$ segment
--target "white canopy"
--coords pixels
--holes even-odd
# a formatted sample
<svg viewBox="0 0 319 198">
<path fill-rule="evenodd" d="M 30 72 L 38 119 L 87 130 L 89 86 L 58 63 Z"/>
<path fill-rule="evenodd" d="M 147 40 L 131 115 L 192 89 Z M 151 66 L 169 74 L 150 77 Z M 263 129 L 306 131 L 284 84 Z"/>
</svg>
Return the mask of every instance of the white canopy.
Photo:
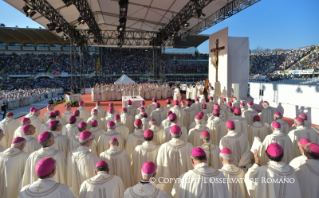
<svg viewBox="0 0 319 198">
<path fill-rule="evenodd" d="M 129 77 L 124 74 L 124 75 L 121 76 L 118 80 L 114 82 L 114 84 L 118 84 L 125 83 L 123 84 L 136 83 L 134 81 L 129 78 Z"/>
</svg>

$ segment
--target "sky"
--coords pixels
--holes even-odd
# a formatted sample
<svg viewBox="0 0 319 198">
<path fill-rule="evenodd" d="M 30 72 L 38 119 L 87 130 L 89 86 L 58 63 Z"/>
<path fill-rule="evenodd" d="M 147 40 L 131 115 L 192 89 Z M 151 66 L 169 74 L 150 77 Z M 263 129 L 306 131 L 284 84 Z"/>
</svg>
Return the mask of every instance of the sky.
<svg viewBox="0 0 319 198">
<path fill-rule="evenodd" d="M 201 34 L 211 34 L 227 27 L 229 28 L 229 36 L 238 37 L 249 37 L 250 49 L 254 49 L 258 46 L 271 49 L 279 48 L 286 49 L 295 49 L 301 47 L 312 45 L 319 45 L 319 0 L 261 0 L 261 1 L 218 24 L 202 32 Z M 8 27 L 14 27 L 17 25 L 20 27 L 39 28 L 41 25 L 33 21 L 17 10 L 9 5 L 5 2 L 0 0 L 0 23 L 4 23 Z M 209 49 L 208 40 L 199 46 L 198 49 L 201 53 L 208 53 Z"/>
</svg>

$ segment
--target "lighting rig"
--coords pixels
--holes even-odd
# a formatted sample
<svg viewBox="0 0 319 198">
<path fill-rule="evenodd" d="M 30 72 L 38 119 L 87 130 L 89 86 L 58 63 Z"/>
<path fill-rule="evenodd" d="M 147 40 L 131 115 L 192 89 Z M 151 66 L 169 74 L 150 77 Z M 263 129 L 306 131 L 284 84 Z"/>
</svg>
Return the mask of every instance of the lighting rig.
<svg viewBox="0 0 319 198">
<path fill-rule="evenodd" d="M 118 4 L 119 4 L 119 26 L 117 27 L 118 33 L 118 37 L 117 35 L 118 41 L 117 45 L 121 48 L 124 43 L 125 35 L 126 23 L 127 19 L 126 18 L 127 16 L 128 2 L 129 4 L 128 0 L 120 0 Z"/>
</svg>

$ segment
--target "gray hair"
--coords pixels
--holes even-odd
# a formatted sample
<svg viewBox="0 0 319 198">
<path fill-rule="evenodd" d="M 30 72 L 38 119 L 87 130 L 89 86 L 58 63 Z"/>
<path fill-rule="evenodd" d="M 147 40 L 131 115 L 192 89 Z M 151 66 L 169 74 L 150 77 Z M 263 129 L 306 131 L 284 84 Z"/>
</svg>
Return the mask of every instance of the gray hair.
<svg viewBox="0 0 319 198">
<path fill-rule="evenodd" d="M 54 137 L 52 133 L 50 132 L 48 139 L 43 142 L 39 143 L 41 142 L 38 143 L 43 146 L 42 147 L 48 146 L 47 145 L 52 138 Z"/>
<path fill-rule="evenodd" d="M 206 141 L 209 141 L 210 139 L 210 137 L 208 137 L 200 136 L 200 138 Z"/>
<path fill-rule="evenodd" d="M 219 156 L 225 161 L 230 162 L 234 159 L 232 154 L 226 154 L 220 153 Z"/>
<path fill-rule="evenodd" d="M 18 143 L 11 144 L 11 147 L 16 148 L 21 147 L 19 146 L 23 146 L 21 145 L 26 143 L 26 140 L 23 141 Z"/>
<path fill-rule="evenodd" d="M 81 145 L 85 145 L 89 140 L 93 140 L 94 139 L 94 135 L 91 131 L 91 133 L 90 137 L 84 140 L 79 139 L 79 141 Z"/>
<path fill-rule="evenodd" d="M 172 138 L 180 138 L 181 136 L 181 131 L 179 134 L 175 134 L 171 133 Z"/>
<path fill-rule="evenodd" d="M 156 172 L 156 170 L 154 173 L 150 174 L 146 174 L 141 170 L 142 177 L 145 178 L 149 178 L 153 177 Z"/>
<path fill-rule="evenodd" d="M 111 127 L 111 126 L 106 127 L 109 129 L 114 130 L 115 130 L 116 126 L 117 125 Z"/>
<path fill-rule="evenodd" d="M 203 124 L 204 122 L 204 120 L 203 119 L 199 120 L 195 119 L 195 123 L 199 124 Z"/>
</svg>

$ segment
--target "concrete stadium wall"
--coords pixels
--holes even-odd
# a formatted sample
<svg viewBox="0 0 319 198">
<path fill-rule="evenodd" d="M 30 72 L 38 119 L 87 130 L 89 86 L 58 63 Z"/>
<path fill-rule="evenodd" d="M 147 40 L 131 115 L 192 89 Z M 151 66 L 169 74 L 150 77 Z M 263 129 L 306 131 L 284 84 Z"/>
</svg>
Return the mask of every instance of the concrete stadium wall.
<svg viewBox="0 0 319 198">
<path fill-rule="evenodd" d="M 297 117 L 299 114 L 303 113 L 307 114 L 309 122 L 314 124 L 319 125 L 319 85 L 308 85 L 290 84 L 268 83 L 263 83 L 255 82 L 250 84 L 250 94 L 253 99 L 254 97 L 254 107 L 258 110 L 262 110 L 262 101 L 268 101 L 271 107 L 282 113 L 283 113 L 284 117 L 293 118 Z M 263 95 L 260 95 L 260 90 L 263 90 Z"/>
</svg>

